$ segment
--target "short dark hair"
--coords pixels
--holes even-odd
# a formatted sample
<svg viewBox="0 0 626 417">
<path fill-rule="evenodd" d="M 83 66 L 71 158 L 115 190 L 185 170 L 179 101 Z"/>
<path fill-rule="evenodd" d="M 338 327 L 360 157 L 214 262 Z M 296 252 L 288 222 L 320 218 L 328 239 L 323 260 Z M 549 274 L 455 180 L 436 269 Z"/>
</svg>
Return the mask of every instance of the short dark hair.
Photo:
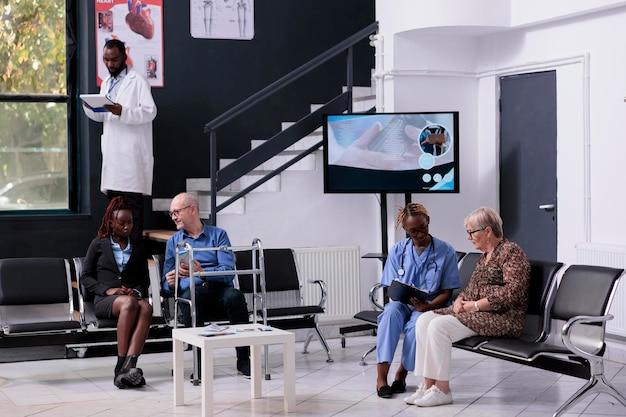
<svg viewBox="0 0 626 417">
<path fill-rule="evenodd" d="M 118 39 L 110 39 L 105 43 L 104 48 L 107 49 L 118 49 L 121 53 L 121 54 L 125 56 L 126 54 L 126 50 L 124 42 Z"/>
</svg>

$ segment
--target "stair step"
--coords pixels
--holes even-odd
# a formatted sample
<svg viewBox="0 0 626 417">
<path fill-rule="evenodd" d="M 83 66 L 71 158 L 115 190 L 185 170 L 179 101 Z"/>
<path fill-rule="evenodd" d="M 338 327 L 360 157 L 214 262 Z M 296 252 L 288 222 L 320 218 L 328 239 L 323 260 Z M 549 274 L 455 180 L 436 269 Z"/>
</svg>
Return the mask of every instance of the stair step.
<svg viewBox="0 0 626 417">
<path fill-rule="evenodd" d="M 302 152 L 300 151 L 285 151 L 267 161 L 256 169 L 267 171 L 272 171 L 279 167 L 286 162 L 292 159 L 296 155 Z M 304 158 L 288 168 L 287 171 L 307 171 L 316 169 L 316 158 L 314 154 L 311 154 L 304 157 Z M 222 168 L 236 160 L 234 159 L 220 159 L 220 167 Z"/>
<path fill-rule="evenodd" d="M 217 204 L 219 205 L 253 183 L 257 181 L 269 172 L 273 171 L 303 151 L 308 149 L 321 141 L 323 134 L 323 128 L 321 127 L 316 130 L 240 179 L 223 190 L 217 193 Z M 211 190 L 209 178 L 187 178 L 186 183 L 186 190 L 198 197 L 200 217 L 204 219 L 210 218 Z M 353 86 L 353 112 L 364 112 L 376 106 L 375 88 L 372 80 L 372 87 Z M 316 156 L 313 152 L 287 169 L 287 171 L 307 171 L 316 170 Z M 281 175 L 276 175 L 250 193 L 265 192 L 279 192 L 281 188 Z M 246 210 L 245 196 L 219 212 L 219 214 L 245 214 Z M 152 205 L 153 211 L 168 212 L 172 198 L 152 198 Z M 220 159 L 219 164 L 221 169 L 236 160 L 234 159 Z M 266 140 L 251 140 L 251 148 L 253 149 L 261 145 Z M 296 122 L 283 122 L 280 126 L 284 130 Z M 311 104 L 311 112 L 315 111 L 320 108 L 323 104 Z M 343 87 L 341 91 L 346 92 L 348 87 Z"/>
<path fill-rule="evenodd" d="M 206 219 L 210 218 L 210 201 L 211 195 L 210 191 L 206 192 L 202 191 L 196 191 L 186 190 L 191 194 L 195 195 L 198 200 L 200 215 L 201 218 Z M 245 197 L 238 199 L 238 200 L 224 209 L 220 211 L 220 214 L 245 214 Z M 170 209 L 172 198 L 152 198 L 152 210 L 167 213 Z M 217 203 L 218 205 L 237 193 L 229 192 L 219 192 L 217 196 Z"/>
<path fill-rule="evenodd" d="M 262 178 L 271 171 L 253 171 L 250 173 L 245 175 L 241 178 L 220 191 L 229 192 L 238 192 L 249 186 Z M 188 178 L 186 181 L 186 189 L 190 191 L 202 191 L 207 192 L 211 191 L 211 182 L 210 178 Z M 280 176 L 275 176 L 250 192 L 276 192 L 280 191 Z"/>
<path fill-rule="evenodd" d="M 303 138 L 291 146 L 285 149 L 287 151 L 302 151 L 307 149 L 321 141 L 323 132 L 321 127 L 309 135 Z M 254 149 L 267 141 L 259 138 L 251 141 L 251 148 Z M 294 122 L 283 122 L 283 130 L 286 124 L 292 125 Z"/>
<path fill-rule="evenodd" d="M 369 97 L 371 98 L 375 98 L 375 90 L 370 86 L 353 86 L 352 90 L 353 94 L 353 100 L 362 99 Z M 342 88 L 342 92 L 346 92 L 348 87 L 344 86 Z"/>
<path fill-rule="evenodd" d="M 198 191 L 196 193 L 200 208 L 200 218 L 210 218 L 211 192 Z M 245 214 L 245 197 L 242 197 L 219 212 L 219 214 Z M 235 192 L 225 192 L 221 191 L 217 193 L 217 204 L 220 204 L 236 194 Z"/>
<path fill-rule="evenodd" d="M 152 201 L 152 209 L 153 211 L 157 211 L 168 212 L 170 209 L 172 198 L 153 198 Z"/>
</svg>

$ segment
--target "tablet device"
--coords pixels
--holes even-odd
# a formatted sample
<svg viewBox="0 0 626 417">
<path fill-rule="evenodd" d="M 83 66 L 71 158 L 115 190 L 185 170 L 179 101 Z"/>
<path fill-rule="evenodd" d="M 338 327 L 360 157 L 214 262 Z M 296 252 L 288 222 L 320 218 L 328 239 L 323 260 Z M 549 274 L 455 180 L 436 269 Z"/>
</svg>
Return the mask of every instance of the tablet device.
<svg viewBox="0 0 626 417">
<path fill-rule="evenodd" d="M 82 94 L 79 97 L 92 111 L 97 112 L 102 112 L 109 111 L 104 108 L 104 105 L 111 105 L 116 104 L 107 97 L 108 96 L 97 94 Z"/>
<path fill-rule="evenodd" d="M 179 262 L 187 264 L 189 264 L 190 260 L 190 255 L 188 251 L 186 250 L 181 250 L 178 252 L 179 258 Z"/>
</svg>

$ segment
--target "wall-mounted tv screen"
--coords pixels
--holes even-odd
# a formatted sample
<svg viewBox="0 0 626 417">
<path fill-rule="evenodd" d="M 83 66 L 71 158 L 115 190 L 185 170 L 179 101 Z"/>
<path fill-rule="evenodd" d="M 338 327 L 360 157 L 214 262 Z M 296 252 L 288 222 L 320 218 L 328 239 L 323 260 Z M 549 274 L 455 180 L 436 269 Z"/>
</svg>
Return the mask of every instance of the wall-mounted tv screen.
<svg viewBox="0 0 626 417">
<path fill-rule="evenodd" d="M 459 116 L 458 112 L 422 112 L 418 113 L 371 113 L 324 115 L 324 191 L 328 193 L 459 193 Z"/>
</svg>

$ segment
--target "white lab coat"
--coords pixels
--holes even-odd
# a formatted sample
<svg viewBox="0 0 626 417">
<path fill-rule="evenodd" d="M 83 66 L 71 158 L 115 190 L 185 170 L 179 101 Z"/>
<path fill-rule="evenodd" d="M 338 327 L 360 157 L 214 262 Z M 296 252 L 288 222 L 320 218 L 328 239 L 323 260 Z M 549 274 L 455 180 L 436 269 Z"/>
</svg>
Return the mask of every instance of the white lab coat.
<svg viewBox="0 0 626 417">
<path fill-rule="evenodd" d="M 128 72 L 117 88 L 116 102 L 122 105 L 122 112 L 120 117 L 108 112 L 95 112 L 83 106 L 86 115 L 94 121 L 103 122 L 103 133 L 101 137 L 102 167 L 100 190 L 105 194 L 108 190 L 139 193 L 150 196 L 152 192 L 153 169 L 154 165 L 152 123 L 157 113 L 156 105 L 151 94 L 151 88 L 147 80 L 130 67 Z M 109 76 L 102 83 L 100 93 L 104 95 L 109 85 Z"/>
</svg>

